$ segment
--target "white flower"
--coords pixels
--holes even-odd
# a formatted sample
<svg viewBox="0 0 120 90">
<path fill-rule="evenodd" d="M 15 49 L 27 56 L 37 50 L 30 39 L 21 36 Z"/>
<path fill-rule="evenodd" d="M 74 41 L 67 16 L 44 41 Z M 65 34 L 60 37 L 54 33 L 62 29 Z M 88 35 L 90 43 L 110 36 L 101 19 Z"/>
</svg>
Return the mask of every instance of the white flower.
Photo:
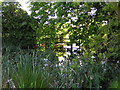
<svg viewBox="0 0 120 90">
<path fill-rule="evenodd" d="M 93 55 L 91 58 L 95 58 Z"/>
<path fill-rule="evenodd" d="M 66 52 L 66 55 L 71 55 L 71 53 L 70 52 Z"/>
<path fill-rule="evenodd" d="M 60 63 L 62 63 L 64 61 L 64 57 L 58 57 Z"/>
<path fill-rule="evenodd" d="M 48 59 L 44 59 L 45 62 L 48 62 Z"/>
<path fill-rule="evenodd" d="M 47 65 L 49 64 L 44 64 L 45 67 L 49 66 Z"/>
<path fill-rule="evenodd" d="M 119 61 L 116 62 L 119 63 Z"/>
<path fill-rule="evenodd" d="M 82 66 L 82 61 L 79 61 L 80 66 Z"/>
</svg>

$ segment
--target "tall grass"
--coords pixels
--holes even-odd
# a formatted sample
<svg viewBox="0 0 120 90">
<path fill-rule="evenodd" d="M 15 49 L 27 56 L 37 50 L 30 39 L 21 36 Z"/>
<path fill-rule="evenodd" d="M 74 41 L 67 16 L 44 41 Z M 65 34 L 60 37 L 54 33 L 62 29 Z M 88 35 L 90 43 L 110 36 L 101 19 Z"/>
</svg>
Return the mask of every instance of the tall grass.
<svg viewBox="0 0 120 90">
<path fill-rule="evenodd" d="M 3 88 L 57 88 L 55 89 L 60 88 L 104 88 L 104 84 L 106 88 L 107 87 L 108 87 L 107 83 L 108 84 L 110 88 L 113 83 L 115 84 L 117 83 L 111 82 L 118 73 L 116 69 L 113 68 L 119 68 L 114 65 L 105 63 L 104 64 L 96 62 L 92 63 L 82 61 L 82 55 L 81 58 L 79 58 L 73 57 L 72 59 L 68 57 L 61 63 L 63 63 L 62 66 L 59 66 L 59 62 L 57 57 L 56 57 L 54 52 L 49 50 L 44 52 L 36 51 L 26 51 L 18 49 L 18 51 L 12 51 L 12 52 L 7 49 L 7 51 L 3 56 Z M 109 83 L 110 81 L 110 85 Z"/>
<path fill-rule="evenodd" d="M 24 54 L 23 52 L 20 52 L 20 54 L 16 54 L 14 57 L 10 57 L 9 54 L 4 57 L 3 60 L 4 64 L 3 65 L 4 69 L 3 67 L 4 72 L 2 73 L 6 74 L 6 78 L 7 76 L 9 81 L 10 80 L 9 84 L 12 85 L 9 87 L 22 88 L 48 88 L 50 87 L 50 83 L 51 83 L 53 79 L 51 78 L 53 78 L 51 74 L 45 70 L 46 67 L 42 65 L 43 63 L 43 61 L 41 57 L 37 58 L 37 54 L 34 52 L 33 51 L 31 55 L 28 53 Z"/>
</svg>

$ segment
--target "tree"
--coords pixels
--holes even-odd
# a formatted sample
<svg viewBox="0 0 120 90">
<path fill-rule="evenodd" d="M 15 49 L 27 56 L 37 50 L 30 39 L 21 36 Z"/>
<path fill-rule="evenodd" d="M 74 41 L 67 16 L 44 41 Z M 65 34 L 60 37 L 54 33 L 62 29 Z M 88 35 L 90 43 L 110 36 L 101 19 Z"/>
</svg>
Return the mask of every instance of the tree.
<svg viewBox="0 0 120 90">
<path fill-rule="evenodd" d="M 55 41 L 55 37 L 57 37 L 57 32 L 58 34 L 60 30 L 64 35 L 64 38 L 67 34 L 70 41 L 68 44 L 72 44 L 75 43 L 81 47 L 82 49 L 82 51 L 80 51 L 81 54 L 85 56 L 85 53 L 89 53 L 89 55 L 87 57 L 95 56 L 98 62 L 104 61 L 105 60 L 110 61 L 107 59 L 111 56 L 109 51 L 112 45 L 116 47 L 118 47 L 118 45 L 112 44 L 112 42 L 116 43 L 115 38 L 114 34 L 115 35 L 118 35 L 118 25 L 117 21 L 114 17 L 115 10 L 117 13 L 118 11 L 119 10 L 116 11 L 114 7 L 111 4 L 103 2 L 88 3 L 80 2 L 54 2 L 56 3 L 50 2 L 34 2 L 36 3 L 32 3 L 32 9 L 31 7 L 32 15 L 30 15 L 38 20 L 38 22 L 37 26 L 33 24 L 33 28 L 38 26 L 38 28 L 36 28 L 36 31 L 38 35 L 37 37 L 40 38 L 37 40 L 41 43 L 47 42 L 48 43 L 52 42 L 53 44 L 57 41 Z M 114 54 L 118 55 L 118 50 L 117 48 L 117 52 L 113 47 L 112 49 Z M 106 57 L 108 57 L 103 59 L 104 54 Z M 53 46 L 52 44 L 49 45 Z M 115 29 L 112 28 L 115 27 Z M 49 38 L 50 40 L 47 39 Z"/>
<path fill-rule="evenodd" d="M 34 47 L 36 43 L 35 31 L 31 28 L 31 19 L 29 15 L 27 15 L 27 12 L 22 10 L 20 7 L 20 4 L 17 2 L 3 2 L 2 5 L 3 9 L 2 7 L 2 22 L 3 30 L 2 28 L 3 32 L 3 47 L 6 46 L 11 46 L 15 47 L 13 48 L 14 50 L 16 46 L 17 47 L 26 48 L 26 49 L 30 48 L 34 48 Z"/>
</svg>

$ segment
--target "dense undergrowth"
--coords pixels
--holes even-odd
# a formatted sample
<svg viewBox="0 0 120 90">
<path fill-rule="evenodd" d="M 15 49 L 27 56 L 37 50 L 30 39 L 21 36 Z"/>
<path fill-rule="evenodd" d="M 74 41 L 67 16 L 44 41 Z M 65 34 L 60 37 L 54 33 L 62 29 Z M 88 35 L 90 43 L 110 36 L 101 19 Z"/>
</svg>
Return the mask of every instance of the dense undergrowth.
<svg viewBox="0 0 120 90">
<path fill-rule="evenodd" d="M 76 55 L 72 59 L 68 57 L 62 62 L 61 63 L 55 55 L 55 53 L 51 50 L 46 51 L 44 52 L 32 50 L 27 50 L 29 51 L 18 49 L 17 53 L 16 51 L 13 52 L 9 51 L 9 47 L 8 49 L 7 47 L 6 52 L 3 56 L 3 88 L 108 88 L 108 87 L 112 88 L 116 88 L 120 87 L 119 85 L 120 81 L 118 76 L 119 74 L 118 66 L 111 63 L 96 63 L 98 62 L 91 63 L 87 62 L 83 62 L 82 57 L 82 55 L 79 59 Z M 82 63 L 79 62 L 81 62 L 82 60 Z"/>
</svg>

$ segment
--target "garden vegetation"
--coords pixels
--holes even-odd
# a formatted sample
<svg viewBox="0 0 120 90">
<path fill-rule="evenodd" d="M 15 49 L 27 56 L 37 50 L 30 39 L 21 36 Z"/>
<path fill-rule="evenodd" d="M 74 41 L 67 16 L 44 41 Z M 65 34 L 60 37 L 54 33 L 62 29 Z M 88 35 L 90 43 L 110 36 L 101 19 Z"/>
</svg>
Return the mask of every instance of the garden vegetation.
<svg viewBox="0 0 120 90">
<path fill-rule="evenodd" d="M 120 61 L 119 63 L 120 57 L 120 2 L 110 2 L 112 3 L 106 2 L 31 2 L 30 7 L 31 13 L 29 16 L 26 11 L 25 11 L 20 8 L 21 5 L 17 2 L 2 2 L 2 49 L 3 55 L 2 59 L 3 69 L 3 88 L 107 88 L 120 88 Z M 74 43 L 79 49 L 74 50 Z M 71 48 L 65 48 L 65 46 L 69 46 Z M 62 60 L 58 59 L 63 56 Z M 69 54 L 66 53 L 69 52 Z"/>
</svg>

